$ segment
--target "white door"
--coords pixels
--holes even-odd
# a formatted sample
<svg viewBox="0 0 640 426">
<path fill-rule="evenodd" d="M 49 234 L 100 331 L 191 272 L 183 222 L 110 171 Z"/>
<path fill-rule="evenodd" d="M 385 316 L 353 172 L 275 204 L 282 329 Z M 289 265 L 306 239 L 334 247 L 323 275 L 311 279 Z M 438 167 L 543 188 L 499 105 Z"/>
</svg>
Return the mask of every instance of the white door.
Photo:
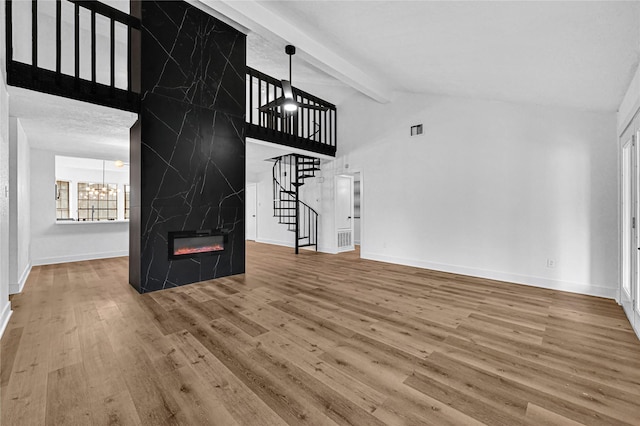
<svg viewBox="0 0 640 426">
<path fill-rule="evenodd" d="M 257 229 L 256 231 L 257 223 L 257 185 L 254 183 L 246 185 L 246 195 L 245 199 L 246 213 L 245 215 L 246 219 L 246 239 L 255 241 L 257 236 Z"/>
<path fill-rule="evenodd" d="M 353 239 L 353 183 L 354 179 L 353 176 L 340 175 L 336 177 L 336 219 L 337 241 L 337 251 L 347 251 L 355 249 Z"/>
<path fill-rule="evenodd" d="M 635 138 L 631 135 L 623 139 L 622 152 L 622 239 L 622 265 L 621 278 L 620 301 L 626 314 L 633 325 L 634 319 L 634 294 L 637 289 L 637 278 L 638 270 L 637 266 L 638 258 L 638 242 L 636 234 L 637 224 L 637 206 L 635 194 L 635 187 L 637 183 Z"/>
</svg>

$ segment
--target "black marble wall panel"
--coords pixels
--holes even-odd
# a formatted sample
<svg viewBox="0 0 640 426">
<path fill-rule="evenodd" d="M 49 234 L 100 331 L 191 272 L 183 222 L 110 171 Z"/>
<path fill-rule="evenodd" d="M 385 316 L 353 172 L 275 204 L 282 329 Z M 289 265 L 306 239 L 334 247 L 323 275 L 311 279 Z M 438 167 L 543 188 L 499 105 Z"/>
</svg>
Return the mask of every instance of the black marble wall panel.
<svg viewBox="0 0 640 426">
<path fill-rule="evenodd" d="M 187 103 L 240 115 L 245 115 L 245 92 L 246 38 L 243 34 L 196 8 L 182 1 L 143 1 L 142 6 L 143 43 L 142 62 L 142 93 L 151 93 L 166 96 Z M 148 67 L 151 62 L 154 66 Z"/>
<path fill-rule="evenodd" d="M 139 189 L 139 206 L 132 204 L 132 211 L 139 207 L 138 234 L 130 237 L 139 239 L 139 266 L 130 266 L 130 282 L 142 293 L 244 272 L 245 247 L 244 216 L 245 154 L 245 35 L 184 2 L 146 1 L 142 4 L 141 82 L 142 100 L 138 137 L 132 132 L 132 162 L 137 143 L 140 167 L 139 188 L 134 187 L 136 178 L 132 177 L 132 193 Z M 168 232 L 196 230 L 215 229 L 229 234 L 225 252 L 196 258 L 169 260 Z"/>
</svg>

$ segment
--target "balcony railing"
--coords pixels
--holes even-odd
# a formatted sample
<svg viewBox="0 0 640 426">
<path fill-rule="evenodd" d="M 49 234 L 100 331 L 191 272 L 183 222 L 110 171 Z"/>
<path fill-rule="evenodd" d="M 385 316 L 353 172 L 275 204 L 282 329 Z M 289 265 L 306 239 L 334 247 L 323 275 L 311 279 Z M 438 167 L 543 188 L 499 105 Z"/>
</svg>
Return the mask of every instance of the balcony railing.
<svg viewBox="0 0 640 426">
<path fill-rule="evenodd" d="M 18 1 L 6 0 L 7 81 L 9 85 L 130 111 L 138 113 L 140 105 L 138 78 L 131 77 L 140 72 L 139 58 L 132 55 L 132 43 L 139 47 L 141 36 L 141 20 L 124 12 L 96 1 L 66 0 L 48 0 Z M 246 136 L 335 157 L 337 138 L 337 117 L 335 105 L 295 88 L 295 100 L 302 105 L 324 106 L 326 110 L 300 108 L 293 114 L 284 114 L 278 110 L 260 111 L 259 107 L 283 95 L 281 81 L 247 66 Z"/>
<path fill-rule="evenodd" d="M 327 107 L 326 111 L 301 108 L 294 114 L 282 114 L 279 110 L 260 111 L 259 107 L 283 95 L 281 81 L 247 66 L 247 118 L 247 127 L 246 136 L 327 155 L 335 156 L 337 139 L 336 124 L 337 117 L 336 106 L 301 90 L 294 88 L 297 104 L 307 104 Z"/>
<path fill-rule="evenodd" d="M 96 1 L 63 0 L 29 2 L 6 0 L 6 23 L 7 81 L 10 85 L 136 112 L 139 108 L 139 97 L 132 85 L 132 37 L 139 37 L 140 21 L 131 15 Z"/>
</svg>

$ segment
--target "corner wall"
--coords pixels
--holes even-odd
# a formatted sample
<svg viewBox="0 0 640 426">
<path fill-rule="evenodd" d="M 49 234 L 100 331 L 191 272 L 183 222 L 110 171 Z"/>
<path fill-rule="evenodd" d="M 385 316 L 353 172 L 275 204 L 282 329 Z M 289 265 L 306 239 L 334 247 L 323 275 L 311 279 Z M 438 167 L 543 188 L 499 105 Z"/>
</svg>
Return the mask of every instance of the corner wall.
<svg viewBox="0 0 640 426">
<path fill-rule="evenodd" d="M 338 163 L 363 171 L 361 256 L 366 258 L 494 279 L 613 298 L 616 294 L 618 273 L 616 119 L 614 113 L 592 113 L 563 109 L 440 96 L 402 95 L 391 104 L 378 104 L 359 94 L 340 104 Z M 409 137 L 410 125 L 424 124 L 424 135 Z"/>
<path fill-rule="evenodd" d="M 30 169 L 30 146 L 26 135 L 18 118 L 10 117 L 10 133 L 9 160 L 10 186 L 9 190 L 10 198 L 10 215 L 9 270 L 9 293 L 13 294 L 21 292 L 31 269 L 31 255 L 30 250 L 31 234 L 30 225 L 31 221 L 30 210 Z"/>
<path fill-rule="evenodd" d="M 33 266 L 121 256 L 127 256 L 128 250 L 129 222 L 100 222 L 84 223 L 80 222 L 60 223 L 56 221 L 56 203 L 54 194 L 55 182 L 55 152 L 51 151 L 32 148 L 30 153 L 31 205 L 31 257 Z"/>
<path fill-rule="evenodd" d="M 0 335 L 1 337 L 7 325 L 12 312 L 9 297 L 9 269 L 8 265 L 9 249 L 9 200 L 8 196 L 9 176 L 9 165 L 8 161 L 9 155 L 9 97 L 6 84 L 6 73 L 5 50 L 6 42 L 5 31 L 0 31 Z M 5 23 L 5 1 L 0 1 L 0 22 Z"/>
</svg>

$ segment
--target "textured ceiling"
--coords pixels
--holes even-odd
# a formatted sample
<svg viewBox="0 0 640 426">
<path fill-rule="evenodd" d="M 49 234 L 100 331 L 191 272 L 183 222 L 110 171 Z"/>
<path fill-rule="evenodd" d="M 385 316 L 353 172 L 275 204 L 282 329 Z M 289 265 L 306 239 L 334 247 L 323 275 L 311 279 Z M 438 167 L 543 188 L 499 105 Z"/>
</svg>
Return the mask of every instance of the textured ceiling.
<svg viewBox="0 0 640 426">
<path fill-rule="evenodd" d="M 543 1 L 539 2 L 477 1 L 264 1 L 259 3 L 294 25 L 361 69 L 385 82 L 395 90 L 419 93 L 438 93 L 595 110 L 616 111 L 637 64 L 640 42 L 640 3 L 608 1 Z M 271 72 L 266 56 L 261 64 L 263 72 Z M 301 71 L 299 81 L 307 77 Z"/>
<path fill-rule="evenodd" d="M 32 148 L 45 149 L 59 153 L 74 156 L 127 161 L 129 154 L 129 130 L 138 118 L 136 114 L 23 89 L 9 86 L 10 100 L 10 115 L 19 118 Z"/>
</svg>

